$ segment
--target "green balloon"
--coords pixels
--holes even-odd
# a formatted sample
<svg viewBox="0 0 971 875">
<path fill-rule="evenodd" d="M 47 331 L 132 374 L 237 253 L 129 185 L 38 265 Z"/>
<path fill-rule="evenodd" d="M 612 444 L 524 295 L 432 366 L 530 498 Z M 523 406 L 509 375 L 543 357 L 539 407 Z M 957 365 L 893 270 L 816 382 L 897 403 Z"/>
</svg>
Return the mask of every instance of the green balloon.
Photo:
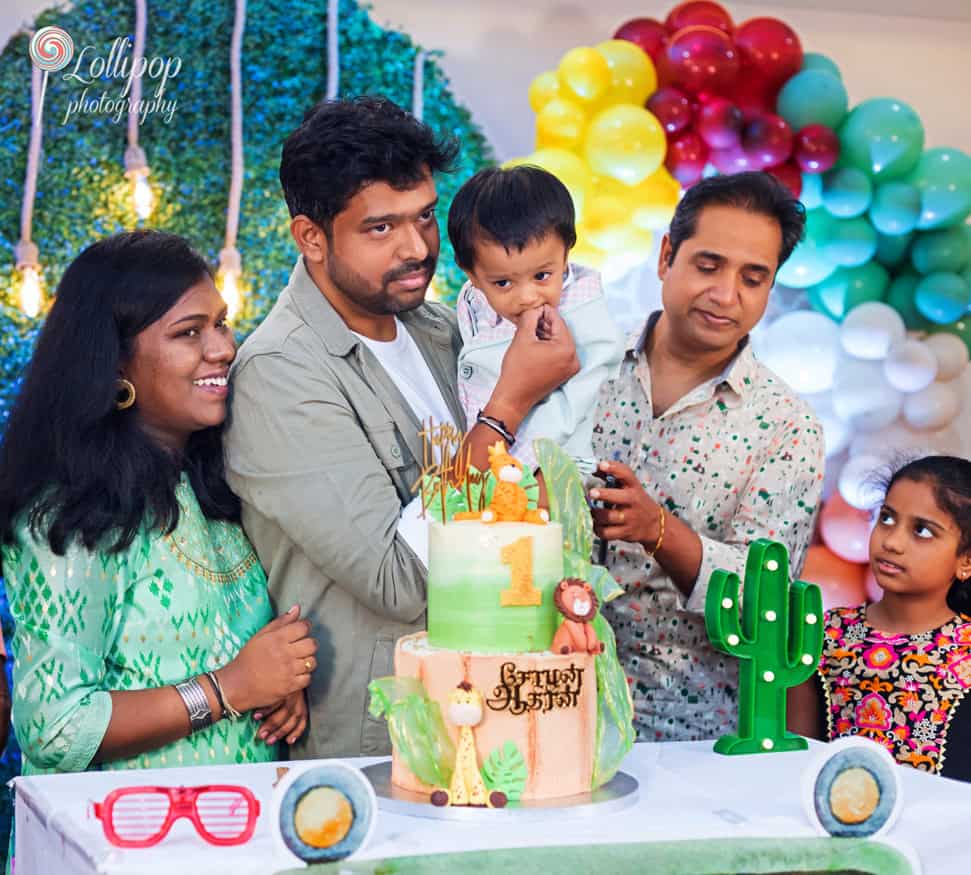
<svg viewBox="0 0 971 875">
<path fill-rule="evenodd" d="M 971 300 L 971 291 L 963 278 L 956 273 L 938 272 L 922 277 L 915 290 L 915 303 L 919 312 L 928 319 L 938 324 L 947 324 L 959 319 L 966 314 Z"/>
<path fill-rule="evenodd" d="M 968 239 L 962 226 L 939 230 L 918 232 L 911 250 L 911 259 L 914 267 L 922 274 L 940 272 L 959 273 L 968 264 Z"/>
<path fill-rule="evenodd" d="M 880 182 L 904 177 L 914 169 L 920 158 L 924 142 L 924 131 L 919 116 L 908 104 L 889 98 L 876 98 L 862 102 L 852 110 L 839 131 L 841 146 L 841 163 L 864 171 Z"/>
<path fill-rule="evenodd" d="M 819 70 L 828 72 L 840 79 L 842 78 L 841 71 L 834 61 L 824 54 L 820 53 L 809 52 L 803 55 L 802 70 Z"/>
<path fill-rule="evenodd" d="M 917 227 L 924 230 L 951 226 L 963 222 L 971 212 L 971 157 L 960 150 L 949 148 L 934 148 L 926 151 L 921 157 L 909 180 L 920 193 L 921 205 L 920 215 Z"/>
<path fill-rule="evenodd" d="M 901 235 L 909 233 L 916 228 L 921 212 L 921 193 L 913 184 L 897 181 L 890 181 L 878 185 L 875 190 L 869 212 L 871 221 L 879 233 L 887 235 Z"/>
<path fill-rule="evenodd" d="M 840 167 L 822 174 L 822 198 L 824 207 L 834 216 L 840 218 L 851 218 L 859 216 L 866 212 L 870 205 L 874 188 L 869 178 L 863 171 L 850 167 Z"/>
<path fill-rule="evenodd" d="M 807 288 L 820 282 L 832 274 L 837 265 L 826 256 L 825 245 L 836 221 L 822 208 L 807 212 L 805 236 L 788 259 L 778 271 L 776 279 L 779 284 L 794 288 Z"/>
<path fill-rule="evenodd" d="M 821 295 L 819 286 L 812 286 L 806 290 L 810 305 L 813 309 L 834 320 L 839 322 L 839 318 L 833 313 L 829 309 L 826 302 Z"/>
<path fill-rule="evenodd" d="M 814 288 L 824 311 L 829 313 L 836 321 L 841 321 L 854 307 L 866 302 L 883 300 L 889 283 L 889 274 L 883 266 L 873 260 L 855 267 L 839 268 L 831 276 Z"/>
<path fill-rule="evenodd" d="M 877 233 L 866 217 L 835 220 L 823 247 L 824 253 L 829 262 L 840 267 L 854 267 L 866 263 L 875 255 L 877 247 Z"/>
<path fill-rule="evenodd" d="M 886 302 L 895 309 L 904 321 L 907 329 L 917 331 L 927 331 L 937 326 L 921 314 L 916 307 L 915 298 L 916 288 L 923 277 L 912 271 L 907 271 L 894 278 L 887 291 Z"/>
<path fill-rule="evenodd" d="M 875 257 L 880 263 L 889 268 L 896 267 L 909 258 L 910 245 L 915 235 L 914 233 L 890 235 L 877 233 L 877 246 Z"/>
<path fill-rule="evenodd" d="M 777 113 L 788 122 L 795 132 L 811 124 L 821 124 L 835 130 L 845 118 L 848 108 L 848 97 L 845 86 L 839 77 L 827 71 L 816 69 L 799 72 L 787 81 L 779 93 L 777 100 Z"/>
</svg>

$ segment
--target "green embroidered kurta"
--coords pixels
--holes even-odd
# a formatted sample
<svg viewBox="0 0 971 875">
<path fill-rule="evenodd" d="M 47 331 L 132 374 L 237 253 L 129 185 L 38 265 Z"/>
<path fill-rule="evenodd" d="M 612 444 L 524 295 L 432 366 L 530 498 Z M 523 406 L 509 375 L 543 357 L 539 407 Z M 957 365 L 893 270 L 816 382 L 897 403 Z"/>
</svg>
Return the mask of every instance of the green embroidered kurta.
<svg viewBox="0 0 971 875">
<path fill-rule="evenodd" d="M 157 688 L 227 665 L 250 637 L 272 618 L 264 572 L 239 525 L 208 520 L 202 513 L 186 477 L 176 487 L 181 519 L 171 536 L 146 531 L 123 553 L 92 552 L 73 544 L 62 557 L 53 553 L 46 541 L 36 541 L 22 523 L 15 544 L 3 547 L 3 572 L 16 629 L 13 639 L 13 724 L 24 755 L 24 775 L 89 769 L 109 723 L 112 709 L 109 691 Z M 258 724 L 247 715 L 237 721 L 224 719 L 203 731 L 137 757 L 101 764 L 104 769 L 150 768 L 269 761 L 277 758 L 277 748 L 257 739 Z"/>
</svg>

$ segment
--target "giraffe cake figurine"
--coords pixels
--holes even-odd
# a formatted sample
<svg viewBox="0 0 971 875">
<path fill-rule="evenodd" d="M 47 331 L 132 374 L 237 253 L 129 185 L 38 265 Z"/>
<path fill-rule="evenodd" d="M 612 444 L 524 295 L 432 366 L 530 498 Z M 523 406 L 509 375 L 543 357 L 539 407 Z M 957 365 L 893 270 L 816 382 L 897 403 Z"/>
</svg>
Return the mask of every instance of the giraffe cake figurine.
<svg viewBox="0 0 971 875">
<path fill-rule="evenodd" d="M 460 435 L 430 429 L 437 447 L 419 485 L 429 524 L 427 631 L 400 638 L 395 647 L 395 676 L 371 682 L 371 712 L 387 718 L 393 747 L 391 784 L 437 805 L 497 807 L 588 794 L 612 778 L 633 741 L 632 706 L 624 673 L 617 659 L 613 633 L 597 607 L 621 592 L 605 569 L 592 565 L 592 525 L 581 476 L 572 460 L 550 440 L 533 444 L 549 498 L 549 508 L 537 507 L 539 488 L 534 472 L 523 467 L 501 440 L 489 448 L 489 471 L 481 475 L 471 465 Z"/>
</svg>

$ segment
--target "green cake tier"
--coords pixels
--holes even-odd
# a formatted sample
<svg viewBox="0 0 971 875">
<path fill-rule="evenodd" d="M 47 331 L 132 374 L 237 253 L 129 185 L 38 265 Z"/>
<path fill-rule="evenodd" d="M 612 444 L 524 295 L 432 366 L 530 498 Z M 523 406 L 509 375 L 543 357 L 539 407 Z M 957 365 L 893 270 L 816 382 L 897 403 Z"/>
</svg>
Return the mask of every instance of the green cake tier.
<svg viewBox="0 0 971 875">
<path fill-rule="evenodd" d="M 430 523 L 428 586 L 428 641 L 434 647 L 482 652 L 546 651 L 551 644 L 557 623 L 557 612 L 553 602 L 554 589 L 563 576 L 562 530 L 559 524 L 496 523 L 488 524 L 476 521 Z M 539 604 L 502 604 L 506 601 L 535 601 Z M 523 589 L 527 573 L 531 586 Z M 513 582 L 513 569 L 517 571 L 517 586 Z"/>
</svg>

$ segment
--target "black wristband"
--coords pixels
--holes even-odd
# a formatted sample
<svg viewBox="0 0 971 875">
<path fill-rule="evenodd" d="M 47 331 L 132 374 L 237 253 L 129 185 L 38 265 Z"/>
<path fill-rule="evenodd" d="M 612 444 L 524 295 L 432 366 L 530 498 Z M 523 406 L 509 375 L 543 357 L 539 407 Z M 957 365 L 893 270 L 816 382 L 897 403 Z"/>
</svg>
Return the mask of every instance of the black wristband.
<svg viewBox="0 0 971 875">
<path fill-rule="evenodd" d="M 477 424 L 483 424 L 497 432 L 507 443 L 507 448 L 511 448 L 516 439 L 516 435 L 509 430 L 503 421 L 487 415 L 480 409 L 476 420 Z"/>
</svg>

